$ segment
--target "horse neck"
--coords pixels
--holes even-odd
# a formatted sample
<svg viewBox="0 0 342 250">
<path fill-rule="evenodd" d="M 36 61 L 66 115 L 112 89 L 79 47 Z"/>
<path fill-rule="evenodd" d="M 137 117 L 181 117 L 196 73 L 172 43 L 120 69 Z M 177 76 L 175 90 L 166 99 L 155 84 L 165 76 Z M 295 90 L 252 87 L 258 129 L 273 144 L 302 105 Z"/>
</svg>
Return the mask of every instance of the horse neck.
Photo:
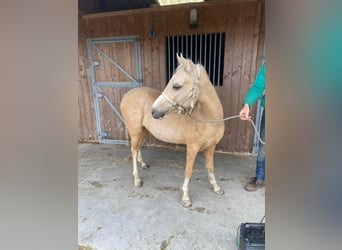
<svg viewBox="0 0 342 250">
<path fill-rule="evenodd" d="M 209 79 L 206 77 L 200 82 L 199 95 L 197 104 L 193 112 L 193 115 L 199 117 L 197 118 L 216 119 L 221 119 L 223 116 L 223 108 L 219 98 L 215 89 L 212 85 Z"/>
</svg>

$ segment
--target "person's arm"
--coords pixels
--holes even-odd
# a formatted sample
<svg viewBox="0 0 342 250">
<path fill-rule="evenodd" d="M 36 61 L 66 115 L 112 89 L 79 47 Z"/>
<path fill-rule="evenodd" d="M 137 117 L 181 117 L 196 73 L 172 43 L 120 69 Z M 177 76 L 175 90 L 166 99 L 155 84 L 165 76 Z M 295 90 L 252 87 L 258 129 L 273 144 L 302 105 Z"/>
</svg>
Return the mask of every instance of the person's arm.
<svg viewBox="0 0 342 250">
<path fill-rule="evenodd" d="M 249 116 L 250 108 L 256 101 L 259 97 L 264 92 L 265 88 L 265 64 L 263 64 L 259 70 L 259 71 L 253 84 L 247 93 L 244 99 L 243 100 L 243 105 L 239 113 L 241 121 L 242 120 L 247 120 L 251 119 L 251 116 Z"/>
<path fill-rule="evenodd" d="M 253 84 L 247 93 L 244 99 L 243 98 L 243 103 L 246 103 L 251 107 L 263 93 L 265 89 L 265 64 L 263 64 L 259 70 L 259 71 Z"/>
</svg>

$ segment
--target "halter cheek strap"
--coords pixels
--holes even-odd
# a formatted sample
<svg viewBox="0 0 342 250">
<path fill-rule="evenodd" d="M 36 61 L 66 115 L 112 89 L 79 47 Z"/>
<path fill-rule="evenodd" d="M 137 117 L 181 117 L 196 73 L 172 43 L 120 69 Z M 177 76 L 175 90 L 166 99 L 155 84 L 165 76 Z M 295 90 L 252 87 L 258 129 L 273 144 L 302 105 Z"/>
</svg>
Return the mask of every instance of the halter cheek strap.
<svg viewBox="0 0 342 250">
<path fill-rule="evenodd" d="M 178 109 L 178 113 L 185 113 L 185 109 L 183 108 L 181 104 L 175 102 L 171 99 L 163 92 L 161 95 L 169 102 L 171 103 L 174 108 Z"/>
<path fill-rule="evenodd" d="M 196 64 L 197 74 L 197 75 L 195 79 L 195 83 L 193 88 L 192 91 L 190 106 L 190 109 L 188 113 L 191 114 L 195 105 L 196 105 L 198 98 L 198 94 L 199 90 L 198 90 L 200 78 L 200 68 L 198 64 Z"/>
</svg>

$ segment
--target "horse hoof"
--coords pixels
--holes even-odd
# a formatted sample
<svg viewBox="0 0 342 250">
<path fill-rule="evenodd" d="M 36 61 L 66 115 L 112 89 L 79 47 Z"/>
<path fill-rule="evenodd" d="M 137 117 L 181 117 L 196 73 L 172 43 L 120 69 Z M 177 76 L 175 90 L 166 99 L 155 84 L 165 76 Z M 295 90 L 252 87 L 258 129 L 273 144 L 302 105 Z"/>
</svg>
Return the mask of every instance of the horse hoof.
<svg viewBox="0 0 342 250">
<path fill-rule="evenodd" d="M 149 169 L 151 167 L 149 165 L 145 164 L 140 166 L 144 169 Z"/>
<path fill-rule="evenodd" d="M 186 208 L 188 208 L 192 206 L 192 204 L 190 200 L 182 200 L 182 206 Z"/>
<path fill-rule="evenodd" d="M 137 180 L 139 181 L 134 181 L 134 186 L 137 187 L 141 187 L 143 183 L 141 180 Z"/>
<path fill-rule="evenodd" d="M 214 190 L 215 193 L 221 195 L 225 194 L 223 193 L 225 192 L 221 189 L 217 190 Z"/>
</svg>

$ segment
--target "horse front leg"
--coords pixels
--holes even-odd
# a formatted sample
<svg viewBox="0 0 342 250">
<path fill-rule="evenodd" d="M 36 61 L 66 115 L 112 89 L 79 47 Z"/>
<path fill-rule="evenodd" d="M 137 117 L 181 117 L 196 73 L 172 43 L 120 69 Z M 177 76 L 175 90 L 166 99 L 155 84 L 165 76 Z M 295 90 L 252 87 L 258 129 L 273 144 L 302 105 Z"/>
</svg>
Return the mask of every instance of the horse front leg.
<svg viewBox="0 0 342 250">
<path fill-rule="evenodd" d="M 214 155 L 215 145 L 211 147 L 204 150 L 203 152 L 205 160 L 205 163 L 208 170 L 208 177 L 209 181 L 213 188 L 213 191 L 218 194 L 223 195 L 224 193 L 224 191 L 218 186 L 214 173 Z"/>
<path fill-rule="evenodd" d="M 185 177 L 184 182 L 182 188 L 183 193 L 182 200 L 182 205 L 187 208 L 192 206 L 191 200 L 189 194 L 189 185 L 190 179 L 192 175 L 194 162 L 196 158 L 198 151 L 198 149 L 187 146 L 186 162 L 185 173 Z"/>
</svg>

